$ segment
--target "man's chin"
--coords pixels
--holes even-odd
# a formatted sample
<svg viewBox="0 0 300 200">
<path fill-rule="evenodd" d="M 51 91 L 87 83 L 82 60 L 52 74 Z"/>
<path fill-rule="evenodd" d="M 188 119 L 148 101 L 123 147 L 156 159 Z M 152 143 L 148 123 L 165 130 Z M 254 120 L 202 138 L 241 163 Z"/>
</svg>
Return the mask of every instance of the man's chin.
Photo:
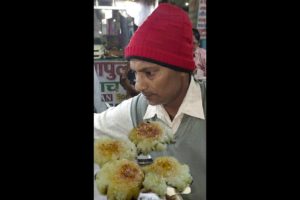
<svg viewBox="0 0 300 200">
<path fill-rule="evenodd" d="M 154 105 L 158 105 L 161 104 L 157 102 L 152 100 L 146 99 L 149 105 L 156 106 Z"/>
<path fill-rule="evenodd" d="M 147 100 L 148 104 L 153 106 L 158 105 L 158 104 Z"/>
<path fill-rule="evenodd" d="M 146 99 L 149 105 L 156 106 L 154 105 L 159 105 L 160 103 L 156 97 L 154 96 L 156 95 L 152 95 L 150 96 L 145 96 Z"/>
</svg>

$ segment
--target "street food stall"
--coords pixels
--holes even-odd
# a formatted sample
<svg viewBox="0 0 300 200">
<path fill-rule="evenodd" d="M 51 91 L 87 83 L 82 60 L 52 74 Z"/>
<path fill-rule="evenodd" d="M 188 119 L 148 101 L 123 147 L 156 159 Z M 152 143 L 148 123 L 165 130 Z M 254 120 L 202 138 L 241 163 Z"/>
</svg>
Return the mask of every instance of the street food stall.
<svg viewBox="0 0 300 200">
<path fill-rule="evenodd" d="M 111 106 L 115 106 L 117 105 L 126 98 L 126 91 L 120 86 L 119 81 L 122 69 L 128 68 L 128 63 L 123 57 L 123 51 L 134 31 L 133 18 L 124 14 L 127 11 L 107 6 L 104 9 L 100 7 L 94 9 L 94 66 L 95 72 L 98 78 L 98 86 L 100 89 L 100 93 L 99 93 L 101 101 L 107 103 Z M 98 110 L 96 111 L 100 112 L 103 110 Z"/>
<path fill-rule="evenodd" d="M 94 70 L 98 82 L 96 87 L 100 89 L 97 93 L 96 91 L 94 99 L 100 99 L 100 101 L 105 103 L 110 106 L 116 106 L 128 97 L 126 97 L 126 92 L 120 84 L 120 79 L 121 71 L 130 67 L 124 57 L 124 49 L 128 43 L 133 34 L 136 29 L 143 21 L 155 8 L 158 2 L 157 0 L 149 1 L 99 0 L 95 0 L 94 7 Z M 97 113 L 103 111 L 103 108 L 96 108 Z M 144 2 L 153 2 L 149 4 Z"/>
</svg>

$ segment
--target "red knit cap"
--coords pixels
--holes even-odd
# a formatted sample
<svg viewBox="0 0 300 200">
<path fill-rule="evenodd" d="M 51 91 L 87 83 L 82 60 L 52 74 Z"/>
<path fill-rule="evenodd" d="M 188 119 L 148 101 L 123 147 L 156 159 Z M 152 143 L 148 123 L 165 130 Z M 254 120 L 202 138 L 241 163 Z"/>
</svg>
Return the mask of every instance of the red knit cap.
<svg viewBox="0 0 300 200">
<path fill-rule="evenodd" d="M 132 37 L 128 45 L 125 50 L 125 56 L 129 61 L 131 58 L 135 58 L 147 61 L 171 68 L 178 71 L 184 71 L 189 72 L 195 70 L 195 65 L 193 57 L 193 40 L 192 25 L 188 16 L 187 13 L 178 7 L 167 3 L 161 3 L 136 31 Z"/>
</svg>

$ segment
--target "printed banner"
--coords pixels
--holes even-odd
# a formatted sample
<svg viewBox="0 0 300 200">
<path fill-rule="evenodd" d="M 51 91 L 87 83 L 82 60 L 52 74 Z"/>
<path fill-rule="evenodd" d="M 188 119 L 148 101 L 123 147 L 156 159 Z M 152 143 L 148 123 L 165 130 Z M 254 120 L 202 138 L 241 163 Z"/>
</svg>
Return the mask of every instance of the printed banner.
<svg viewBox="0 0 300 200">
<path fill-rule="evenodd" d="M 106 102 L 113 106 L 115 106 L 122 102 L 122 101 L 126 99 L 126 92 L 120 84 L 119 79 L 120 81 L 121 69 L 125 69 L 129 66 L 127 61 L 94 61 L 94 67 L 99 80 L 101 99 L 102 102 Z"/>
</svg>

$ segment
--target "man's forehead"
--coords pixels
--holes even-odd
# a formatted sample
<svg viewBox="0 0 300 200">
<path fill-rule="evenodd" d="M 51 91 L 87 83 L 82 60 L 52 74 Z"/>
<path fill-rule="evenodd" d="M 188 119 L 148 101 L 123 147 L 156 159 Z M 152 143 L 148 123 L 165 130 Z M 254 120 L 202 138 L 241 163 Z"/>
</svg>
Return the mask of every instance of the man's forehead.
<svg viewBox="0 0 300 200">
<path fill-rule="evenodd" d="M 130 63 L 141 64 L 153 65 L 154 66 L 159 64 L 154 63 L 139 59 L 133 58 L 135 59 L 131 59 L 130 62 Z"/>
<path fill-rule="evenodd" d="M 141 69 L 148 68 L 154 68 L 163 67 L 159 65 L 158 64 L 149 62 L 142 60 L 137 59 L 133 59 L 131 60 L 130 61 L 130 67 L 134 69 L 137 68 Z"/>
</svg>

